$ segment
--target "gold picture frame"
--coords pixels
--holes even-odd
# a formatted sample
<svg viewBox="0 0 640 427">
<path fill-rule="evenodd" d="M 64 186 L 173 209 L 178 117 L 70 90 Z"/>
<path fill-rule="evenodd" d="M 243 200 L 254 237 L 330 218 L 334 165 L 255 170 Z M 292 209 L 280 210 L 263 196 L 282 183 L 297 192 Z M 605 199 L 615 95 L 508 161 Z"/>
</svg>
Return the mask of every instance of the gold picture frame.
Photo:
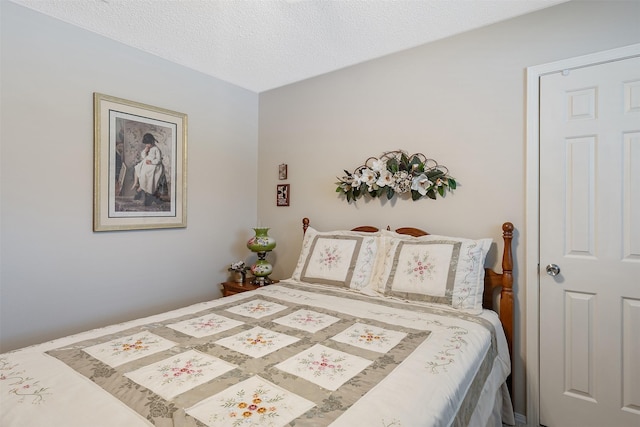
<svg viewBox="0 0 640 427">
<path fill-rule="evenodd" d="M 94 92 L 94 231 L 108 231 L 169 228 L 184 228 L 187 224 L 187 115 L 173 111 Z"/>
</svg>

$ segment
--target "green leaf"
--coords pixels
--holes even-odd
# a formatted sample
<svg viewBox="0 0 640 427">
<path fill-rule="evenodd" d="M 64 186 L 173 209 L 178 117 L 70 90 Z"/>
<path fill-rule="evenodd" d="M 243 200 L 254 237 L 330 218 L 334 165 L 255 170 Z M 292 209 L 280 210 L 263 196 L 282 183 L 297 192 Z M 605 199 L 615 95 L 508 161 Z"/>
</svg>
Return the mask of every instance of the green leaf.
<svg viewBox="0 0 640 427">
<path fill-rule="evenodd" d="M 393 158 L 388 161 L 387 162 L 387 170 L 393 173 L 394 173 L 398 172 L 399 168 L 398 162 L 396 158 Z"/>
<path fill-rule="evenodd" d="M 387 187 L 387 192 L 386 190 L 387 195 L 387 199 L 390 200 L 392 199 L 395 194 L 395 192 L 392 187 Z"/>
<path fill-rule="evenodd" d="M 444 197 L 445 188 L 444 186 L 441 186 L 437 187 L 437 190 L 440 195 L 440 196 Z"/>
<path fill-rule="evenodd" d="M 448 184 L 450 188 L 450 189 L 455 190 L 457 185 L 456 180 L 452 178 L 449 178 L 448 180 Z"/>
<path fill-rule="evenodd" d="M 422 196 L 419 192 L 415 190 L 411 190 L 412 200 L 415 201 L 421 198 Z"/>
<path fill-rule="evenodd" d="M 433 188 L 429 190 L 428 190 L 426 194 L 426 196 L 430 198 L 431 199 L 436 199 L 436 193 Z"/>
<path fill-rule="evenodd" d="M 445 174 L 445 173 L 437 169 L 433 169 L 433 170 L 428 171 L 426 175 L 430 180 L 434 180 L 438 178 L 442 178 Z"/>
<path fill-rule="evenodd" d="M 403 165 L 409 165 L 409 160 L 405 153 L 402 153 L 401 156 L 401 160 L 400 160 Z"/>
</svg>

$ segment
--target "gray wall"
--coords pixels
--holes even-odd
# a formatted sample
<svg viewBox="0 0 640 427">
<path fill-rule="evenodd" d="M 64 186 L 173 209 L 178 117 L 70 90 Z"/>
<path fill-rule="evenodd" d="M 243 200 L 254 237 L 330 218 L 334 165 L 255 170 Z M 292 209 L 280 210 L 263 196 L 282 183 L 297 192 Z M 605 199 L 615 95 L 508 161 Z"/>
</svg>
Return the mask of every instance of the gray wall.
<svg viewBox="0 0 640 427">
<path fill-rule="evenodd" d="M 249 255 L 244 245 L 256 223 L 258 95 L 254 93 L 160 59 L 6 1 L 1 1 L 1 114 L 0 343 L 2 351 L 220 296 L 218 284 L 227 277 L 227 264 Z M 92 232 L 93 176 L 93 91 L 188 114 L 188 192 L 186 229 L 104 232 Z"/>
<path fill-rule="evenodd" d="M 525 89 L 526 67 L 640 42 L 640 1 L 574 1 L 544 10 L 264 93 L 260 95 L 259 196 L 261 223 L 270 225 L 279 242 L 274 276 L 286 275 L 293 269 L 301 243 L 300 220 L 307 215 L 317 229 L 328 230 L 366 224 L 384 227 L 420 226 L 434 233 L 472 237 L 492 237 L 496 243 L 489 255 L 489 262 L 497 266 L 502 248 L 501 223 L 511 220 L 517 229 L 514 240 L 516 294 L 515 395 L 517 413 L 525 413 L 525 287 L 524 278 L 525 174 Z M 353 170 L 368 158 L 394 149 L 405 149 L 410 153 L 421 152 L 445 165 L 461 184 L 454 194 L 438 200 L 359 201 L 350 206 L 334 192 L 336 177 L 343 175 L 343 169 Z M 288 163 L 291 188 L 291 207 L 274 207 L 278 163 Z"/>
</svg>

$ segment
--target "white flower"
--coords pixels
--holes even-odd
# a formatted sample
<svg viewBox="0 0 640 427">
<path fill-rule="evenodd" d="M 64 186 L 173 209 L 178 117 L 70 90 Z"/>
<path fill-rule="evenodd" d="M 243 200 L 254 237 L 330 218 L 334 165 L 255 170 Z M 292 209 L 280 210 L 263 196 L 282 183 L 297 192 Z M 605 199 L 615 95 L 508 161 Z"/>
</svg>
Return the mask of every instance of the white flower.
<svg viewBox="0 0 640 427">
<path fill-rule="evenodd" d="M 392 186 L 394 182 L 393 175 L 390 171 L 386 170 L 380 172 L 380 175 L 376 183 L 379 187 Z"/>
<path fill-rule="evenodd" d="M 249 267 L 246 267 L 244 261 L 238 261 L 236 262 L 231 264 L 231 266 L 229 270 L 236 271 L 242 271 L 247 269 Z"/>
<path fill-rule="evenodd" d="M 419 192 L 423 197 L 427 192 L 427 191 L 433 184 L 427 177 L 424 173 L 416 177 L 414 177 L 411 186 L 411 190 L 415 190 Z"/>
<path fill-rule="evenodd" d="M 376 174 L 370 169 L 367 168 L 362 170 L 361 177 L 361 182 L 366 183 L 369 189 L 376 183 Z"/>
<path fill-rule="evenodd" d="M 351 184 L 354 178 L 353 179 L 353 175 L 345 175 L 339 180 L 342 182 L 346 184 Z"/>
<path fill-rule="evenodd" d="M 362 183 L 363 181 L 362 177 L 361 175 L 357 173 L 353 173 L 351 177 L 352 181 L 351 182 L 351 187 L 355 189 L 358 189 Z"/>
<path fill-rule="evenodd" d="M 372 166 L 372 170 L 375 172 L 382 172 L 387 170 L 386 161 L 382 160 L 374 160 Z"/>
</svg>

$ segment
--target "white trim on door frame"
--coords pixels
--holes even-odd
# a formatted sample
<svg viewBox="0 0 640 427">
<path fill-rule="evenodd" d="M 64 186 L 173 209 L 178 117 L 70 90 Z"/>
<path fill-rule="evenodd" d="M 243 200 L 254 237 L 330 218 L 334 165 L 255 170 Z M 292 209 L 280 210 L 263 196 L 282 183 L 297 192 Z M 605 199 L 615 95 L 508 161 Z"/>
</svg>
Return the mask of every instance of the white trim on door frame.
<svg viewBox="0 0 640 427">
<path fill-rule="evenodd" d="M 539 426 L 540 411 L 539 382 L 539 248 L 539 95 L 539 89 L 540 77 L 551 73 L 574 69 L 632 57 L 640 56 L 640 44 L 633 44 L 628 46 L 527 68 L 526 134 L 526 161 L 525 256 L 526 310 L 526 346 L 527 422 L 529 426 Z"/>
</svg>

